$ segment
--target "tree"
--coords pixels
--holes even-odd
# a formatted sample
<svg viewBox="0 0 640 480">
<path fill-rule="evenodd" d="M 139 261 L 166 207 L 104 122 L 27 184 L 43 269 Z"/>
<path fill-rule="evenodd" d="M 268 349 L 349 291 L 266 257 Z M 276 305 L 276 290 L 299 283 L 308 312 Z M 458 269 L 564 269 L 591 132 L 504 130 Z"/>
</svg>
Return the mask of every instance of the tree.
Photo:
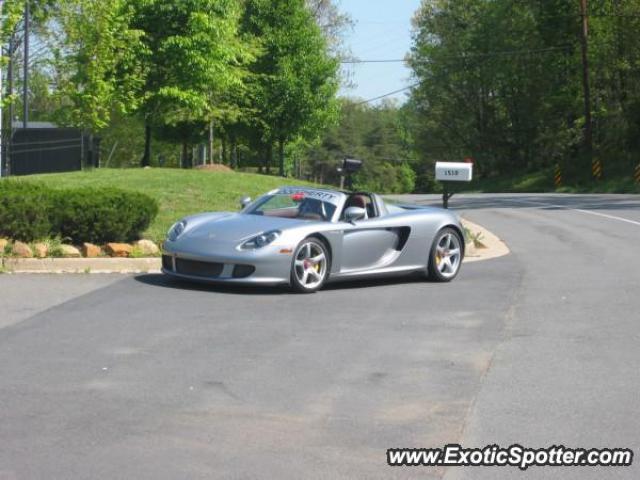
<svg viewBox="0 0 640 480">
<path fill-rule="evenodd" d="M 259 40 L 262 51 L 251 69 L 252 75 L 249 79 L 249 95 L 255 110 L 254 128 L 258 131 L 266 157 L 266 168 L 270 168 L 274 145 L 278 146 L 279 174 L 285 176 L 285 160 L 284 156 L 286 144 L 297 137 L 312 138 L 318 136 L 318 132 L 335 120 L 337 112 L 335 98 L 338 86 L 338 61 L 330 56 L 326 40 L 303 0 L 247 0 L 243 24 L 244 30 Z"/>
<path fill-rule="evenodd" d="M 241 2 L 233 0 L 186 0 L 179 2 L 164 0 L 137 0 L 134 25 L 144 32 L 143 42 L 149 53 L 147 64 L 148 73 L 145 88 L 146 95 L 142 107 L 146 125 L 145 153 L 142 161 L 142 165 L 148 165 L 150 160 L 151 129 L 155 126 L 210 122 L 223 118 L 235 107 L 226 101 L 226 94 L 233 89 L 242 87 L 245 63 L 251 60 L 251 49 L 242 43 L 238 36 L 238 23 L 241 13 Z M 186 134 L 182 137 L 183 149 L 186 150 L 191 136 Z"/>
<path fill-rule="evenodd" d="M 69 105 L 58 113 L 62 122 L 94 131 L 98 131 L 108 125 L 113 112 L 130 113 L 136 110 L 141 100 L 141 89 L 144 85 L 145 72 L 143 58 L 146 52 L 141 42 L 142 32 L 131 27 L 132 11 L 128 0 L 61 0 L 55 4 L 54 10 L 56 39 L 54 43 L 55 63 L 58 75 L 57 96 Z"/>
<path fill-rule="evenodd" d="M 349 15 L 341 11 L 336 3 L 332 0 L 307 0 L 306 3 L 316 22 L 326 39 L 329 50 L 334 56 L 341 57 L 345 57 L 349 55 L 348 50 L 344 44 L 344 36 L 346 31 L 350 30 L 353 26 L 353 21 Z"/>
<path fill-rule="evenodd" d="M 514 2 L 510 0 L 424 0 L 415 18 L 414 45 L 409 59 L 418 85 L 412 93 L 411 104 L 416 115 L 417 148 L 428 162 L 438 159 L 460 159 L 466 156 L 475 156 L 481 175 L 510 175 L 513 171 L 550 170 L 551 165 L 561 163 L 566 178 L 581 182 L 591 179 L 591 167 L 588 153 L 582 146 L 586 141 L 588 114 L 593 118 L 593 154 L 604 162 L 609 173 L 629 175 L 640 151 L 640 88 L 640 16 L 640 0 L 609 0 L 590 2 L 586 13 L 589 25 L 588 46 L 589 76 L 583 80 L 583 61 L 581 57 L 582 23 L 581 3 L 576 0 L 546 0 L 542 2 Z M 587 111 L 583 102 L 583 82 L 590 84 L 591 96 Z"/>
<path fill-rule="evenodd" d="M 460 159 L 472 155 L 483 173 L 504 172 L 511 168 L 526 169 L 550 165 L 572 152 L 576 145 L 579 83 L 575 82 L 575 63 L 578 38 L 571 29 L 578 26 L 578 17 L 570 15 L 576 10 L 565 0 L 553 0 L 541 3 L 475 0 L 456 2 L 445 0 L 425 0 L 415 18 L 414 44 L 410 58 L 410 64 L 419 83 L 412 95 L 412 103 L 420 120 L 415 137 L 420 139 L 418 147 L 424 156 L 431 159 Z"/>
<path fill-rule="evenodd" d="M 341 102 L 341 115 L 338 124 L 326 130 L 320 143 L 308 148 L 306 156 L 308 160 L 307 173 L 312 180 L 324 183 L 340 184 L 340 180 L 337 168 L 345 157 L 355 157 L 364 161 L 362 169 L 354 176 L 354 188 L 361 190 L 392 193 L 409 193 L 414 190 L 416 175 L 412 166 L 414 161 L 413 145 L 407 130 L 404 110 L 391 100 L 376 106 L 361 104 L 344 98 Z"/>
</svg>

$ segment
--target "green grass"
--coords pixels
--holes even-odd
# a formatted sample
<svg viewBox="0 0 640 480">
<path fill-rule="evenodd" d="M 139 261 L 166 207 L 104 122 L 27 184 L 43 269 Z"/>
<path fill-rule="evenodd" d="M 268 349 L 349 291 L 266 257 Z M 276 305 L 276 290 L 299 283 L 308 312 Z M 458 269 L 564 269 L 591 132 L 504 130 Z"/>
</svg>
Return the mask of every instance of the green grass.
<svg viewBox="0 0 640 480">
<path fill-rule="evenodd" d="M 21 177 L 25 181 L 41 182 L 51 187 L 58 188 L 93 187 L 114 187 L 144 193 L 156 199 L 160 206 L 159 214 L 144 236 L 157 242 L 163 240 L 168 229 L 174 222 L 184 216 L 195 213 L 209 211 L 235 211 L 239 209 L 239 199 L 246 194 L 253 198 L 281 185 L 312 185 L 295 179 L 284 179 L 279 177 L 231 172 L 218 172 L 197 170 L 155 169 L 99 169 L 91 171 L 40 175 Z"/>
<path fill-rule="evenodd" d="M 591 179 L 576 181 L 565 178 L 562 187 L 556 188 L 554 184 L 552 170 L 544 170 L 536 172 L 528 173 L 507 177 L 485 178 L 473 180 L 470 184 L 457 187 L 456 191 L 471 193 L 544 193 L 548 192 L 569 193 L 640 193 L 640 185 L 636 184 L 631 177 L 625 177 L 605 178 L 599 181 Z"/>
</svg>

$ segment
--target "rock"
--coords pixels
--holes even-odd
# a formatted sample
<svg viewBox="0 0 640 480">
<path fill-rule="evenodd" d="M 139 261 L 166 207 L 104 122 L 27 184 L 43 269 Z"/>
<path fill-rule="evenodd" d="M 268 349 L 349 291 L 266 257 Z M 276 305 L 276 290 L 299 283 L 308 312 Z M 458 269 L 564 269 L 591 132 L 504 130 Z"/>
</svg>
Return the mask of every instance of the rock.
<svg viewBox="0 0 640 480">
<path fill-rule="evenodd" d="M 81 257 L 81 252 L 76 247 L 69 245 L 60 245 L 60 251 L 62 256 L 66 258 L 77 258 Z"/>
<path fill-rule="evenodd" d="M 6 247 L 9 243 L 8 239 L 0 238 L 0 254 L 1 256 L 4 252 Z"/>
<path fill-rule="evenodd" d="M 133 247 L 129 244 L 117 243 L 109 243 L 105 246 L 105 250 L 107 254 L 113 257 L 129 257 L 133 251 Z"/>
<path fill-rule="evenodd" d="M 22 242 L 16 241 L 13 245 L 12 250 L 12 254 L 17 257 L 22 258 L 33 258 L 33 253 L 30 247 L 26 244 Z"/>
<path fill-rule="evenodd" d="M 83 243 L 81 250 L 82 251 L 82 255 L 87 258 L 95 258 L 100 256 L 101 252 L 101 248 L 93 244 L 89 243 Z"/>
<path fill-rule="evenodd" d="M 49 250 L 48 246 L 46 244 L 42 243 L 38 243 L 36 244 L 35 244 L 33 249 L 34 253 L 37 258 L 44 258 L 48 256 Z"/>
<path fill-rule="evenodd" d="M 157 255 L 160 251 L 158 246 L 153 242 L 149 240 L 140 240 L 134 244 L 134 247 L 137 248 L 142 255 L 149 256 Z"/>
</svg>

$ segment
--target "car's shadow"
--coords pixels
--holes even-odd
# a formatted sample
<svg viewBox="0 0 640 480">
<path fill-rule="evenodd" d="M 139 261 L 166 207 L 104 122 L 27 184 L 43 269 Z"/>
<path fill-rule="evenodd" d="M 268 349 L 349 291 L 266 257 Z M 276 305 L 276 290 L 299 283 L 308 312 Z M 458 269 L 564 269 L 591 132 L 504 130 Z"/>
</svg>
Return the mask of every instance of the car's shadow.
<svg viewBox="0 0 640 480">
<path fill-rule="evenodd" d="M 171 289 L 244 295 L 255 295 L 259 296 L 293 294 L 287 286 L 271 286 L 237 285 L 193 282 L 175 278 L 162 274 L 141 274 L 134 277 L 135 281 L 151 286 Z M 421 284 L 430 283 L 418 274 L 400 276 L 337 282 L 325 285 L 322 291 L 369 289 L 379 287 L 386 287 L 394 285 Z"/>
</svg>

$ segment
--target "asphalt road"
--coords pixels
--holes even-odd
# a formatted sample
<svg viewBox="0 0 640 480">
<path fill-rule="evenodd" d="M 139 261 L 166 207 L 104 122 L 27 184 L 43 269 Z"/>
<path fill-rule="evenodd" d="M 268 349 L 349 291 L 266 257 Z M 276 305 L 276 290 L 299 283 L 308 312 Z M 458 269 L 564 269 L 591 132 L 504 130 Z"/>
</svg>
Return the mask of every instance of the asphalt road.
<svg viewBox="0 0 640 480">
<path fill-rule="evenodd" d="M 487 227 L 507 242 L 513 254 L 496 260 L 467 264 L 452 285 L 431 284 L 415 278 L 335 285 L 313 296 L 292 295 L 277 289 L 245 290 L 184 285 L 155 275 L 123 276 L 0 276 L 0 479 L 356 478 L 535 479 L 639 479 L 639 465 L 626 468 L 533 468 L 525 472 L 510 468 L 392 468 L 385 465 L 387 447 L 438 447 L 451 442 L 473 447 L 518 443 L 526 446 L 627 447 L 638 453 L 640 434 L 640 312 L 640 198 L 636 196 L 483 195 L 453 197 L 451 204 L 464 216 Z M 434 197 L 417 197 L 410 200 L 432 204 Z"/>
</svg>

